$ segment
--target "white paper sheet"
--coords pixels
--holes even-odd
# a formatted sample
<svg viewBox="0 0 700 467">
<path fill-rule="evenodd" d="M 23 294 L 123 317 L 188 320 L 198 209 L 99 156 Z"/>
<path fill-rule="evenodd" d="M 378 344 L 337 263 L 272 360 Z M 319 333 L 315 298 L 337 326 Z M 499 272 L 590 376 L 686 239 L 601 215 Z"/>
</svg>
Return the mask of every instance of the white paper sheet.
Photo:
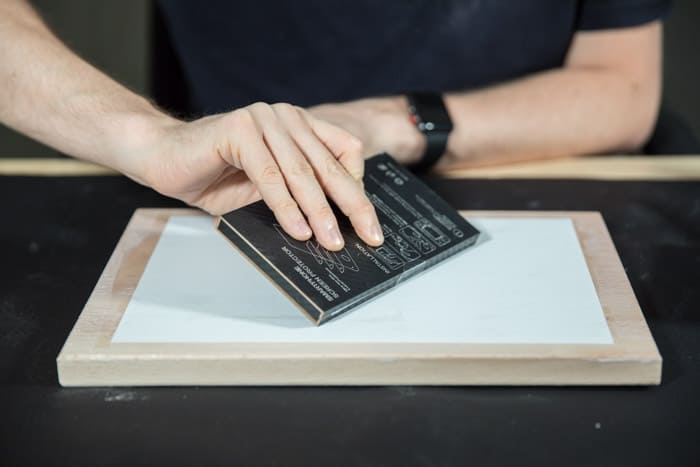
<svg viewBox="0 0 700 467">
<path fill-rule="evenodd" d="M 612 339 L 571 221 L 560 218 L 473 218 L 469 220 L 483 233 L 479 243 L 427 272 L 408 280 L 387 293 L 317 328 L 270 282 L 249 263 L 215 230 L 211 218 L 180 216 L 169 220 L 113 338 L 114 343 L 146 342 L 151 343 L 293 342 L 434 343 L 561 343 L 612 344 Z"/>
</svg>

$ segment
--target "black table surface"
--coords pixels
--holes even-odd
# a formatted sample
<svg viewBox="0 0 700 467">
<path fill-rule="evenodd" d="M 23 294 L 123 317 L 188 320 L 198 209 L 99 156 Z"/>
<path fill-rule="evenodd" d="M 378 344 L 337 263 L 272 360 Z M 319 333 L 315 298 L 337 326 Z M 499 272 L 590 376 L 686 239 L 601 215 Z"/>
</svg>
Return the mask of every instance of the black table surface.
<svg viewBox="0 0 700 467">
<path fill-rule="evenodd" d="M 135 207 L 177 207 L 181 205 L 124 178 L 113 176 L 53 178 L 0 176 L 0 465 L 242 465 L 398 465 L 402 466 L 487 465 L 558 465 L 651 466 L 700 465 L 700 183 L 512 180 L 495 181 L 429 179 L 429 183 L 459 209 L 601 210 L 664 360 L 663 381 L 659 387 L 193 387 L 164 388 L 61 388 L 57 381 L 55 359 Z"/>
</svg>

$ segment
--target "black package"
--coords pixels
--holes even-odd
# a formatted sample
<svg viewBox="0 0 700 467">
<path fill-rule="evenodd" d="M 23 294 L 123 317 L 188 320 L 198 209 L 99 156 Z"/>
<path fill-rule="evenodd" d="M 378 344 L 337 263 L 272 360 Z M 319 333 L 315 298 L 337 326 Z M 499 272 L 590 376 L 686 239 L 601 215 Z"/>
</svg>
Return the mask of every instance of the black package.
<svg viewBox="0 0 700 467">
<path fill-rule="evenodd" d="M 263 200 L 225 214 L 219 218 L 218 229 L 259 269 L 264 273 L 316 324 L 320 324 L 349 310 L 391 288 L 410 277 L 473 245 L 480 233 L 441 198 L 416 177 L 384 153 L 366 160 L 364 182 L 367 195 L 375 207 L 385 238 L 383 245 L 376 248 L 367 245 L 355 233 L 348 219 L 336 209 L 339 226 L 346 246 L 338 252 L 326 250 L 312 238 L 306 241 L 297 241 L 285 233 Z"/>
</svg>

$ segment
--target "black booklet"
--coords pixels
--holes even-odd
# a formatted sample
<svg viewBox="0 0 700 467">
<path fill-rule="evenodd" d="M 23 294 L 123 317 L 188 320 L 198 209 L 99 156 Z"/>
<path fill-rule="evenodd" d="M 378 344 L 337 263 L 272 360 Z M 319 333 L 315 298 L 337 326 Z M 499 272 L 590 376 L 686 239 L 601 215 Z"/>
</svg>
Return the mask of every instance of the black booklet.
<svg viewBox="0 0 700 467">
<path fill-rule="evenodd" d="M 316 324 L 320 324 L 349 310 L 475 243 L 480 233 L 441 198 L 416 177 L 385 153 L 367 160 L 364 179 L 365 191 L 375 207 L 386 241 L 379 247 L 368 246 L 356 234 L 347 218 L 336 210 L 340 230 L 346 246 L 338 252 L 326 250 L 313 239 L 299 242 L 285 233 L 263 200 L 225 214 L 219 218 L 218 229 L 259 269 L 265 274 Z"/>
</svg>

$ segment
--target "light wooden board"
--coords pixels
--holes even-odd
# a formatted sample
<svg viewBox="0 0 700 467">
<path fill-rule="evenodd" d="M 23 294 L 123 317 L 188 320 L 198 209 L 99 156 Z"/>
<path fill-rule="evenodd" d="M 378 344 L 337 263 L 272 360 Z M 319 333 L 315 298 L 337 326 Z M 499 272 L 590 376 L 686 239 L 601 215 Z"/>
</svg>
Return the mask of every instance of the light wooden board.
<svg viewBox="0 0 700 467">
<path fill-rule="evenodd" d="M 469 169 L 456 169 L 438 172 L 439 175 L 451 178 L 522 179 L 544 178 L 551 179 L 634 180 L 700 180 L 700 156 L 594 156 L 531 162 Z M 53 176 L 86 176 L 117 175 L 116 171 L 94 164 L 72 159 L 44 158 L 0 158 L 0 175 Z"/>
<path fill-rule="evenodd" d="M 456 168 L 438 172 L 439 175 L 449 178 L 496 179 L 577 179 L 633 181 L 642 180 L 670 181 L 675 180 L 700 180 L 700 156 L 654 156 L 650 157 L 618 156 L 595 156 L 527 162 L 495 166 L 462 169 Z"/>
<path fill-rule="evenodd" d="M 466 216 L 490 217 L 566 217 L 572 219 L 613 340 L 613 344 L 491 344 L 455 343 L 427 344 L 388 343 L 235 343 L 113 343 L 112 337 L 170 215 L 195 214 L 192 210 L 147 210 L 136 211 L 58 358 L 58 371 L 61 384 L 68 386 L 99 385 L 196 385 L 257 384 L 282 385 L 332 384 L 351 385 L 382 384 L 477 385 L 491 384 L 526 385 L 562 385 L 659 384 L 661 372 L 661 360 L 602 219 L 598 213 L 580 212 L 464 212 Z"/>
<path fill-rule="evenodd" d="M 0 175 L 19 176 L 44 176 L 48 177 L 57 176 L 89 176 L 118 175 L 119 173 L 111 169 L 96 164 L 75 159 L 65 158 L 5 158 L 0 160 Z"/>
</svg>

